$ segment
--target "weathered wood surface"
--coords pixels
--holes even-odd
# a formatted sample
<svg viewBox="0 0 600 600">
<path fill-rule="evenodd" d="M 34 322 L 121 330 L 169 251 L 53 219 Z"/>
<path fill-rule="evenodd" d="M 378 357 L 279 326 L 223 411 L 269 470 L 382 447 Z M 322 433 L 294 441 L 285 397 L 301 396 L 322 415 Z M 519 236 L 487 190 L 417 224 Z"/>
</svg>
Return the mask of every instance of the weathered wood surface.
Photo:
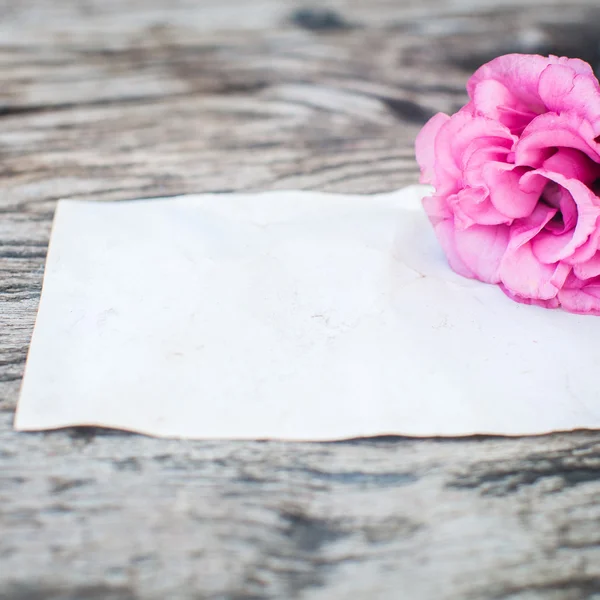
<svg viewBox="0 0 600 600">
<path fill-rule="evenodd" d="M 296 188 L 368 193 L 390 190 L 416 180 L 412 143 L 421 123 L 436 110 L 451 111 L 464 101 L 464 83 L 471 70 L 492 56 L 511 51 L 554 53 L 581 56 L 600 68 L 598 2 L 567 4 L 529 0 L 499 8 L 497 1 L 437 0 L 337 0 L 312 10 L 293 0 L 169 0 L 0 0 L 0 599 L 257 599 L 262 598 L 343 599 L 600 598 L 600 434 L 578 433 L 521 439 L 414 440 L 394 439 L 322 444 L 176 442 L 88 430 L 26 435 L 11 432 L 11 422 L 38 300 L 52 214 L 57 198 L 114 200 L 191 192 Z"/>
</svg>

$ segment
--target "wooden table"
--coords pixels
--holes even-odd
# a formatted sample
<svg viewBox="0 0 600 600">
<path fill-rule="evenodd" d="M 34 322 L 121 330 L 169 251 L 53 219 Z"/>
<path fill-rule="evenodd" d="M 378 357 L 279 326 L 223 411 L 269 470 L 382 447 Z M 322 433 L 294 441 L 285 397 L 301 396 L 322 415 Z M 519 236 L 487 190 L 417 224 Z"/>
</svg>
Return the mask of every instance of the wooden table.
<svg viewBox="0 0 600 600">
<path fill-rule="evenodd" d="M 200 192 L 294 188 L 367 193 L 391 190 L 417 180 L 412 140 L 425 119 L 437 110 L 452 111 L 465 101 L 464 85 L 470 71 L 489 58 L 510 51 L 554 53 L 583 57 L 600 67 L 599 21 L 595 3 L 522 0 L 513 6 L 491 0 L 332 0 L 315 9 L 294 0 L 0 0 L 0 599 L 315 599 L 600 599 L 600 434 L 583 432 L 522 439 L 483 438 L 414 440 L 397 438 L 317 444 L 161 441 L 117 432 L 78 429 L 44 434 L 15 434 L 10 428 L 39 297 L 53 208 L 58 198 L 112 200 Z"/>
</svg>

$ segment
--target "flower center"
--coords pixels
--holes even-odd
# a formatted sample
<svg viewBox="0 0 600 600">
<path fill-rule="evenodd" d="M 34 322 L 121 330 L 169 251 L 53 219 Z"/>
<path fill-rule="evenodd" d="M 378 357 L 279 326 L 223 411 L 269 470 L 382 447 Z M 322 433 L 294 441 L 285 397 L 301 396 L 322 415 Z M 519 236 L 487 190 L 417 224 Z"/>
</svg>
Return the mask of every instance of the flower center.
<svg viewBox="0 0 600 600">
<path fill-rule="evenodd" d="M 556 209 L 556 213 L 547 224 L 544 229 L 556 235 L 559 235 L 571 230 L 576 226 L 578 213 L 577 212 L 577 206 L 569 191 L 556 183 L 551 181 L 546 184 L 539 202 L 553 209 Z"/>
</svg>

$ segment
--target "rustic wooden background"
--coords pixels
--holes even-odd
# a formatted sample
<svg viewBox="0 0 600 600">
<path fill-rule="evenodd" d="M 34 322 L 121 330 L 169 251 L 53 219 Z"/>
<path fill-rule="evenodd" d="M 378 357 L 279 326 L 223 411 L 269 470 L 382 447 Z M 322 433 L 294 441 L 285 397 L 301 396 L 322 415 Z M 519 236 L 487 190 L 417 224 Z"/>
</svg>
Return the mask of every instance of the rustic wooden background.
<svg viewBox="0 0 600 600">
<path fill-rule="evenodd" d="M 43 434 L 15 434 L 10 428 L 38 301 L 53 209 L 58 198 L 114 200 L 196 192 L 294 188 L 367 193 L 387 191 L 417 180 L 412 144 L 419 127 L 435 110 L 453 111 L 465 100 L 464 84 L 471 70 L 492 57 L 510 51 L 552 53 L 583 57 L 600 69 L 600 6 L 592 2 L 459 0 L 337 0 L 309 4 L 293 0 L 0 0 L 0 599 L 5 600 L 106 600 L 415 599 L 600 599 L 600 434 L 583 432 L 522 439 L 485 438 L 422 440 L 395 438 L 323 444 L 161 441 L 122 433 L 82 429 Z"/>
</svg>

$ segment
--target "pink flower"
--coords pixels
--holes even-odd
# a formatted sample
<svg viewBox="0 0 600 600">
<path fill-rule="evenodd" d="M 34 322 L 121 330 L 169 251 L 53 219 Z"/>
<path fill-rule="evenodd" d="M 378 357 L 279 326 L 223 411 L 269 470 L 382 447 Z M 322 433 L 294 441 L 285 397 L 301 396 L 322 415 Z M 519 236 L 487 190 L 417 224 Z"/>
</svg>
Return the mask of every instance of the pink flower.
<svg viewBox="0 0 600 600">
<path fill-rule="evenodd" d="M 416 139 L 416 153 L 422 174 L 421 181 L 435 186 L 435 195 L 424 199 L 424 206 L 452 268 L 461 275 L 501 286 L 505 293 L 517 301 L 552 308 L 561 307 L 570 312 L 600 315 L 600 103 L 600 86 L 589 64 L 577 59 L 514 54 L 496 58 L 476 71 L 467 84 L 470 102 L 454 115 L 436 114 L 423 128 Z"/>
</svg>

